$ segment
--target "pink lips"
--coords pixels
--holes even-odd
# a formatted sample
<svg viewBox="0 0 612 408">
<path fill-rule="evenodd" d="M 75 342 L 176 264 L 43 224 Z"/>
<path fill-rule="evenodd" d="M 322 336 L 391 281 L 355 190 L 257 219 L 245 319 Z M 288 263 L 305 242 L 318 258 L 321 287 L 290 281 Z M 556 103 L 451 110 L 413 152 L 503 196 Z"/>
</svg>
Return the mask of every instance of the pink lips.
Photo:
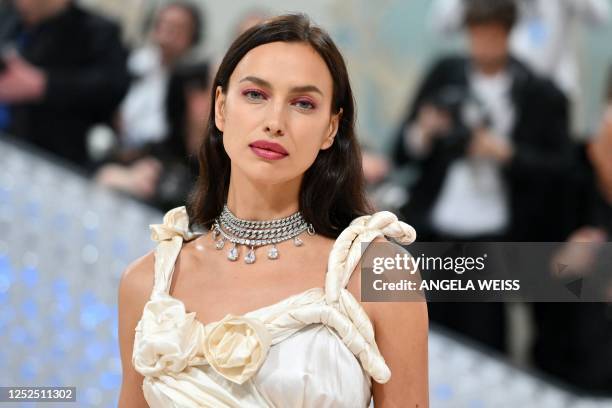
<svg viewBox="0 0 612 408">
<path fill-rule="evenodd" d="M 258 140 L 248 145 L 251 149 L 256 155 L 265 159 L 274 160 L 278 160 L 288 156 L 288 152 L 279 144 L 263 140 Z"/>
</svg>

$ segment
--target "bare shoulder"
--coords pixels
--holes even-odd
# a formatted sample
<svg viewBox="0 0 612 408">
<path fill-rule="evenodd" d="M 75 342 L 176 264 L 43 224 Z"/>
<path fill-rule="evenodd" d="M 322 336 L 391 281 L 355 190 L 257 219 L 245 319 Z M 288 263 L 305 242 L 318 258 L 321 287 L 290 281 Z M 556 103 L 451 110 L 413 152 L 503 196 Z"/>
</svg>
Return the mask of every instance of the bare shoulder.
<svg viewBox="0 0 612 408">
<path fill-rule="evenodd" d="M 155 258 L 154 251 L 151 251 L 132 262 L 123 272 L 119 285 L 119 299 L 130 300 L 128 304 L 143 305 L 150 296 L 154 283 L 154 270 Z"/>
<path fill-rule="evenodd" d="M 155 256 L 153 250 L 145 255 L 132 262 L 124 271 L 119 284 L 118 303 L 119 316 L 118 321 L 119 342 L 122 367 L 122 383 L 118 406 L 121 408 L 126 407 L 147 407 L 142 390 L 143 376 L 136 371 L 132 363 L 132 358 L 135 330 L 140 319 L 145 305 L 149 298 L 154 284 L 154 270 Z"/>
</svg>

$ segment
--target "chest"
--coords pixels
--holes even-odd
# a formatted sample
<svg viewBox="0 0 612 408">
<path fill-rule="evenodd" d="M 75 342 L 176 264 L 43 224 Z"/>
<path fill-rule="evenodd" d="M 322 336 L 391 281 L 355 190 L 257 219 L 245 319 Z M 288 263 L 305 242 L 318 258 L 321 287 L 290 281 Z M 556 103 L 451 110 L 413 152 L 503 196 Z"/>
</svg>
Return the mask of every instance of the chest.
<svg viewBox="0 0 612 408">
<path fill-rule="evenodd" d="M 242 315 L 246 313 L 278 302 L 290 296 L 314 287 L 323 287 L 325 282 L 325 274 L 327 267 L 327 257 L 320 256 L 318 252 L 322 249 L 313 244 L 311 248 L 278 247 L 282 257 L 276 260 L 266 260 L 263 248 L 257 252 L 258 260 L 253 264 L 245 264 L 241 259 L 233 262 L 228 260 L 224 251 L 215 249 L 213 245 L 193 245 L 192 251 L 183 251 L 176 263 L 170 292 L 172 296 L 183 301 L 187 310 L 196 313 L 199 320 L 205 323 L 219 320 L 228 314 Z M 242 247 L 241 256 L 246 252 Z"/>
</svg>

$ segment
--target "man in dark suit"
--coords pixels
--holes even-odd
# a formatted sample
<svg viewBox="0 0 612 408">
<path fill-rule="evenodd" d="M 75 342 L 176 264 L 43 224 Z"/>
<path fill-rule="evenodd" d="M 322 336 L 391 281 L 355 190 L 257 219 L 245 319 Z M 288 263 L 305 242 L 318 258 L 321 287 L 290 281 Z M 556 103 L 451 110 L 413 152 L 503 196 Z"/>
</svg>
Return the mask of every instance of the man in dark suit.
<svg viewBox="0 0 612 408">
<path fill-rule="evenodd" d="M 84 10 L 69 0 L 14 0 L 10 6 L 0 14 L 0 46 L 3 51 L 0 73 L 0 129 L 80 165 L 88 165 L 86 134 L 93 125 L 110 121 L 112 115 L 127 90 L 129 79 L 126 67 L 126 53 L 121 43 L 119 27 L 113 23 Z"/>
<path fill-rule="evenodd" d="M 426 76 L 398 133 L 394 150 L 394 162 L 399 165 L 411 164 L 420 175 L 410 192 L 411 199 L 403 209 L 403 216 L 418 229 L 421 241 L 554 241 L 562 238 L 559 220 L 562 214 L 556 199 L 562 177 L 570 164 L 567 99 L 549 80 L 540 78 L 508 53 L 508 39 L 518 11 L 513 0 L 471 0 L 466 3 L 464 24 L 469 44 L 469 55 L 446 57 L 437 62 Z M 470 303 L 454 304 L 430 303 L 430 318 L 499 350 L 505 350 L 503 303 L 476 304 Z"/>
</svg>

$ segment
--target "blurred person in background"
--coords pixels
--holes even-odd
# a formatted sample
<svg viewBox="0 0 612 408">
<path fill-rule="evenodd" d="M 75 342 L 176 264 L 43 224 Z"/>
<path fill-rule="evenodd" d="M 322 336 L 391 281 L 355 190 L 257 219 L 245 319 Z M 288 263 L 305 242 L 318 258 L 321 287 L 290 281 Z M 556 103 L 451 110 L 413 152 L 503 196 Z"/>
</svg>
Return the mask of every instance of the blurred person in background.
<svg viewBox="0 0 612 408">
<path fill-rule="evenodd" d="M 238 16 L 236 21 L 230 31 L 230 43 L 228 46 L 245 31 L 254 26 L 262 23 L 272 16 L 266 9 L 260 8 L 252 8 L 247 10 Z M 224 50 L 220 50 L 221 54 L 213 56 L 210 60 L 214 61 L 214 65 L 210 71 L 212 76 L 216 72 L 223 57 Z M 211 83 L 214 78 L 211 77 Z"/>
<path fill-rule="evenodd" d="M 581 27 L 591 28 L 607 24 L 609 20 L 610 8 L 609 0 L 515 0 L 519 10 L 519 17 L 510 39 L 510 47 L 514 55 L 526 63 L 539 74 L 551 77 L 570 99 L 575 100 L 579 97 L 579 74 L 576 47 L 571 43 L 576 28 Z M 462 24 L 462 17 L 466 7 L 471 0 L 434 0 L 431 5 L 430 24 L 434 31 L 448 35 L 459 32 Z"/>
<path fill-rule="evenodd" d="M 410 190 L 410 199 L 402 211 L 405 218 L 417 226 L 422 241 L 475 242 L 558 240 L 560 232 L 557 196 L 561 178 L 569 163 L 568 111 L 567 100 L 551 81 L 539 77 L 509 53 L 509 38 L 518 13 L 513 0 L 473 0 L 466 3 L 464 23 L 469 45 L 468 55 L 444 57 L 436 63 L 426 75 L 396 137 L 393 155 L 396 165 L 411 164 L 420 176 Z M 429 304 L 432 320 L 471 337 L 497 350 L 506 350 L 504 303 L 433 303 Z"/>
<path fill-rule="evenodd" d="M 609 70 L 607 100 L 598 131 L 585 146 L 584 152 L 589 164 L 587 170 L 589 175 L 588 184 L 591 190 L 584 195 L 588 198 L 586 209 L 581 213 L 586 215 L 585 223 L 600 229 L 600 231 L 605 233 L 608 239 L 612 238 L 612 66 Z"/>
<path fill-rule="evenodd" d="M 127 96 L 121 106 L 118 118 L 119 146 L 97 172 L 95 178 L 100 184 L 123 191 L 163 210 L 167 210 L 183 203 L 197 171 L 190 156 L 196 152 L 206 124 L 205 115 L 209 108 L 206 101 L 210 99 L 208 85 L 209 65 L 204 62 L 197 62 L 193 52 L 202 39 L 203 21 L 199 8 L 194 4 L 176 0 L 164 5 L 152 17 L 151 43 L 133 52 L 129 60 L 130 72 L 134 78 Z"/>
<path fill-rule="evenodd" d="M 253 26 L 260 24 L 271 17 L 271 14 L 267 10 L 259 8 L 254 8 L 248 10 L 242 14 L 235 25 L 233 36 L 232 38 L 236 38 Z"/>
<path fill-rule="evenodd" d="M 612 280 L 608 278 L 608 303 L 587 302 L 575 303 L 537 303 L 533 305 L 536 328 L 533 351 L 533 362 L 541 369 L 587 392 L 612 395 Z M 608 97 L 598 131 L 586 143 L 577 143 L 575 147 L 575 166 L 566 184 L 564 201 L 567 205 L 568 236 L 567 241 L 572 246 L 574 254 L 579 253 L 580 257 L 561 258 L 557 261 L 568 266 L 564 278 L 576 280 L 588 276 L 590 267 L 596 262 L 607 262 L 600 257 L 607 257 L 608 269 L 610 264 L 609 243 L 612 236 L 612 71 L 611 67 L 608 84 Z"/>
<path fill-rule="evenodd" d="M 148 143 L 137 152 L 133 152 L 129 160 L 116 160 L 102 166 L 96 174 L 95 179 L 99 184 L 125 192 L 165 211 L 183 204 L 197 177 L 198 170 L 197 153 L 203 138 L 207 124 L 206 115 L 210 105 L 209 68 L 208 63 L 192 63 L 177 68 L 169 79 L 167 95 L 164 102 L 165 120 L 168 124 L 168 133 L 164 140 L 156 143 Z"/>
<path fill-rule="evenodd" d="M 70 0 L 15 0 L 0 15 L 0 47 L 2 51 L 0 69 L 0 130 L 22 139 L 81 166 L 88 166 L 90 162 L 87 150 L 86 134 L 94 124 L 110 122 L 113 113 L 124 96 L 130 81 L 126 67 L 126 52 L 121 43 L 119 26 L 82 8 Z"/>
<path fill-rule="evenodd" d="M 127 96 L 121 105 L 118 126 L 121 156 L 127 159 L 148 144 L 161 142 L 168 138 L 170 129 L 166 113 L 167 98 L 170 79 L 175 68 L 188 60 L 196 46 L 200 43 L 203 29 L 202 17 L 197 6 L 188 2 L 176 1 L 164 5 L 153 16 L 149 43 L 143 47 L 134 51 L 129 58 L 128 65 L 132 80 Z"/>
</svg>

